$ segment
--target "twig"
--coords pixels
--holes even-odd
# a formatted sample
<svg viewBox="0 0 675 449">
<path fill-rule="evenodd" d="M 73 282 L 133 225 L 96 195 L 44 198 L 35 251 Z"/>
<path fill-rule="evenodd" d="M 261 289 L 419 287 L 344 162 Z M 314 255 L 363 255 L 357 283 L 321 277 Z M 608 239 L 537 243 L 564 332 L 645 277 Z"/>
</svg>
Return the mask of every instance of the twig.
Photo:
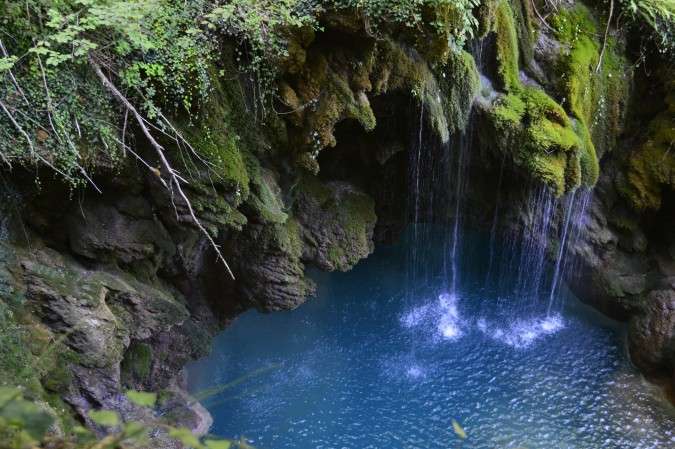
<svg viewBox="0 0 675 449">
<path fill-rule="evenodd" d="M 609 14 L 604 35 L 602 48 L 599 57 L 598 63 L 595 70 L 597 74 L 600 69 L 606 47 L 608 35 L 614 7 L 614 0 L 610 0 L 610 7 Z"/>
<path fill-rule="evenodd" d="M 57 131 L 53 122 L 51 112 L 53 109 L 52 105 L 51 96 L 47 83 L 46 76 L 43 65 L 42 65 L 40 56 L 37 54 L 37 58 L 40 69 L 46 96 L 47 104 L 47 113 L 49 122 L 57 140 L 60 141 L 60 137 Z"/>
<path fill-rule="evenodd" d="M 236 279 L 234 275 L 216 243 L 197 217 L 189 200 L 181 187 L 180 179 L 176 172 L 171 166 L 165 155 L 165 150 L 160 143 L 156 141 L 152 134 L 146 125 L 143 117 L 129 101 L 104 74 L 99 64 L 90 56 L 90 62 L 95 72 L 103 84 L 127 109 L 133 115 L 145 136 L 155 150 L 160 160 L 161 164 L 170 178 L 169 186 L 173 185 L 181 198 L 185 202 L 192 220 L 207 239 L 216 252 L 217 256 L 223 263 L 232 279 Z M 173 188 L 168 189 L 173 193 Z"/>
<path fill-rule="evenodd" d="M 26 97 L 17 80 L 13 74 L 13 73 L 10 68 L 8 72 L 13 83 L 15 87 L 23 99 L 27 106 L 30 106 L 30 103 Z M 9 56 L 3 43 L 1 39 L 0 42 L 0 50 L 5 58 L 8 58 Z"/>
<path fill-rule="evenodd" d="M 127 125 L 128 115 L 128 109 L 125 109 L 125 111 L 123 125 L 121 136 L 122 148 L 124 156 L 126 156 L 126 151 L 125 138 Z"/>
<path fill-rule="evenodd" d="M 0 100 L 0 106 L 9 118 L 10 120 L 19 132 L 26 140 L 28 144 L 31 151 L 31 156 L 36 157 L 46 165 L 66 179 L 72 180 L 72 177 L 68 175 L 64 172 L 56 167 L 50 162 L 38 153 L 35 149 L 33 145 L 32 141 L 30 137 L 22 127 L 20 126 L 4 103 Z M 4 160 L 4 154 L 3 157 Z"/>
<path fill-rule="evenodd" d="M 551 31 L 555 33 L 556 31 L 555 29 L 551 27 L 541 15 L 538 10 L 535 4 L 534 0 L 531 0 L 531 4 L 535 13 L 542 23 Z"/>
</svg>

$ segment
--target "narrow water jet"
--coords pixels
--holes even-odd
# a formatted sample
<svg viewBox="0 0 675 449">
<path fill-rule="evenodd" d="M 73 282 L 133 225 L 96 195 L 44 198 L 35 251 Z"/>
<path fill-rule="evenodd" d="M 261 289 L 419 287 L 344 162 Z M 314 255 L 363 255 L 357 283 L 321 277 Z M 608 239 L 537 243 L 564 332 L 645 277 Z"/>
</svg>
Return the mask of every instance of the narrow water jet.
<svg viewBox="0 0 675 449">
<path fill-rule="evenodd" d="M 504 154 L 501 161 L 495 199 L 495 206 L 493 212 L 493 218 L 490 230 L 488 270 L 487 268 L 484 284 L 486 288 L 490 282 L 491 278 L 495 254 L 495 246 L 497 235 L 497 228 L 501 195 L 502 185 L 506 155 Z"/>
<path fill-rule="evenodd" d="M 573 212 L 575 202 L 574 202 L 577 191 L 576 189 L 570 194 L 569 194 L 565 202 L 565 215 L 562 236 L 560 239 L 559 248 L 556 259 L 552 282 L 549 295 L 549 299 L 547 311 L 547 316 L 550 315 L 551 310 L 557 290 L 558 281 L 560 276 L 560 267 L 567 249 L 567 237 Z"/>
</svg>

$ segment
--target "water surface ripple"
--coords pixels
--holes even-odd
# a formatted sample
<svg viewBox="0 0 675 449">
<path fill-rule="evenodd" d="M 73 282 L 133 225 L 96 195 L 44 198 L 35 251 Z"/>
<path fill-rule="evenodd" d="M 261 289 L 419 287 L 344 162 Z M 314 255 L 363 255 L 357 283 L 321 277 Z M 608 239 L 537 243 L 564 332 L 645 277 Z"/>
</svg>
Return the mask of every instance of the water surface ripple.
<svg viewBox="0 0 675 449">
<path fill-rule="evenodd" d="M 485 279 L 477 262 L 475 272 L 461 275 L 467 281 L 456 297 L 447 292 L 441 279 L 415 286 L 405 279 L 405 247 L 383 249 L 348 273 L 314 273 L 319 296 L 292 312 L 266 314 L 247 312 L 216 338 L 212 355 L 189 366 L 189 386 L 194 393 L 220 385 L 222 391 L 203 401 L 216 420 L 211 432 L 226 437 L 244 436 L 258 449 L 352 448 L 356 449 L 511 448 L 656 449 L 675 448 L 675 418 L 672 411 L 638 375 L 623 352 L 623 329 L 569 297 L 562 310 L 547 315 L 548 296 L 543 294 L 541 308 L 519 308 L 518 298 L 505 298 L 471 280 Z M 453 419 L 461 424 L 469 437 L 461 444 L 452 426 Z"/>
</svg>

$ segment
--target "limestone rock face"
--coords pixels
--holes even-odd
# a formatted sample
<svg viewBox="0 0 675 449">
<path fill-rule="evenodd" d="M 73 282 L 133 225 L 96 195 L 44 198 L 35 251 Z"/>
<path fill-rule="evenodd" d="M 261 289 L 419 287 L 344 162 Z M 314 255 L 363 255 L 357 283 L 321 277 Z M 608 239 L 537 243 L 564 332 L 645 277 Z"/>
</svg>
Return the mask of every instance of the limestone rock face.
<svg viewBox="0 0 675 449">
<path fill-rule="evenodd" d="M 123 264 L 147 264 L 147 269 L 156 271 L 163 258 L 172 256 L 175 251 L 174 245 L 162 224 L 154 218 L 150 204 L 142 198 L 125 197 L 118 205 L 119 209 L 101 202 L 92 202 L 83 206 L 83 213 L 69 216 L 69 240 L 71 249 L 75 254 L 99 261 L 115 260 Z"/>
<path fill-rule="evenodd" d="M 629 346 L 631 357 L 634 363 L 647 375 L 658 380 L 670 382 L 671 388 L 675 388 L 675 290 L 654 290 L 644 300 L 644 311 L 631 319 L 628 336 Z"/>
<path fill-rule="evenodd" d="M 19 279 L 29 304 L 53 332 L 65 336 L 64 344 L 77 354 L 77 362 L 69 364 L 68 369 L 72 371 L 73 381 L 65 398 L 84 416 L 90 408 L 103 406 L 118 399 L 120 387 L 120 365 L 132 341 L 144 341 L 160 331 L 166 331 L 188 319 L 189 314 L 184 304 L 170 293 L 138 281 L 125 273 L 112 271 L 87 269 L 75 261 L 48 248 L 29 250 L 18 257 Z"/>
<path fill-rule="evenodd" d="M 295 206 L 299 221 L 302 226 L 304 244 L 303 259 L 314 263 L 324 270 L 337 270 L 346 271 L 360 260 L 368 256 L 374 250 L 373 235 L 376 219 L 373 200 L 369 196 L 346 183 L 335 182 L 323 185 L 317 180 L 307 178 L 302 182 Z"/>
</svg>

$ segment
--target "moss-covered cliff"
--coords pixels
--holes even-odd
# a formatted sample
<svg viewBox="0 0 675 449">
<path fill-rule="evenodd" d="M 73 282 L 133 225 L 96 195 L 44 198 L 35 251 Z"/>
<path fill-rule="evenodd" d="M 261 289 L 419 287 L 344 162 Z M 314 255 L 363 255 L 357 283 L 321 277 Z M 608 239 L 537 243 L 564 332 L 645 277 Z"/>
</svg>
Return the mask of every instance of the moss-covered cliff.
<svg viewBox="0 0 675 449">
<path fill-rule="evenodd" d="M 61 419 L 60 428 L 67 432 L 78 418 L 93 426 L 86 412 L 101 407 L 119 410 L 125 418 L 138 418 L 138 409 L 119 393 L 128 388 L 164 392 L 163 400 L 182 411 L 174 415 L 177 422 L 197 429 L 204 418 L 182 395 L 179 372 L 187 361 L 207 351 L 212 334 L 249 306 L 268 312 L 297 307 L 314 292 L 305 270 L 310 265 L 326 270 L 348 270 L 374 250 L 374 241 L 390 239 L 414 216 L 405 208 L 411 142 L 424 133 L 434 149 L 453 144 L 460 135 L 471 141 L 472 190 L 466 193 L 471 227 L 489 226 L 496 196 L 509 211 L 502 232 L 512 229 L 526 212 L 522 197 L 534 185 L 544 185 L 559 197 L 582 186 L 596 189 L 587 234 L 574 250 L 582 261 L 583 277 L 573 285 L 583 298 L 611 315 L 631 321 L 630 349 L 637 364 L 651 377 L 675 389 L 673 345 L 675 314 L 675 178 L 673 66 L 663 55 L 643 50 L 630 30 L 616 29 L 612 20 L 605 36 L 606 11 L 600 3 L 571 2 L 551 10 L 546 2 L 487 0 L 480 2 L 421 2 L 420 10 L 394 9 L 380 17 L 349 2 L 327 2 L 307 19 L 274 24 L 275 53 L 266 52 L 238 28 L 213 38 L 217 48 L 194 68 L 209 84 L 197 103 L 175 107 L 174 97 L 158 95 L 144 114 L 161 119 L 134 122 L 128 109 L 117 115 L 121 134 L 115 159 L 98 155 L 85 185 L 69 182 L 76 165 L 68 165 L 67 177 L 47 171 L 38 158 L 9 155 L 13 170 L 2 170 L 0 218 L 0 378 L 27 387 L 27 394 Z M 26 143 L 10 119 L 18 109 L 9 108 L 0 124 L 4 147 Z M 63 169 L 59 157 L 49 155 L 56 136 L 46 137 L 37 130 L 32 142 L 37 155 Z M 80 134 L 77 144 L 95 151 L 108 144 L 108 138 L 91 138 Z M 13 83 L 3 96 L 3 105 L 22 99 Z M 143 88 L 155 89 L 149 67 L 143 67 Z M 218 251 L 231 266 L 234 280 L 218 260 Z M 440 151 L 427 157 L 440 170 Z M 182 75 L 188 90 L 200 83 Z M 11 82 L 12 68 L 0 71 Z M 494 184 L 503 169 L 505 183 Z M 142 130 L 149 127 L 156 146 Z"/>
</svg>

